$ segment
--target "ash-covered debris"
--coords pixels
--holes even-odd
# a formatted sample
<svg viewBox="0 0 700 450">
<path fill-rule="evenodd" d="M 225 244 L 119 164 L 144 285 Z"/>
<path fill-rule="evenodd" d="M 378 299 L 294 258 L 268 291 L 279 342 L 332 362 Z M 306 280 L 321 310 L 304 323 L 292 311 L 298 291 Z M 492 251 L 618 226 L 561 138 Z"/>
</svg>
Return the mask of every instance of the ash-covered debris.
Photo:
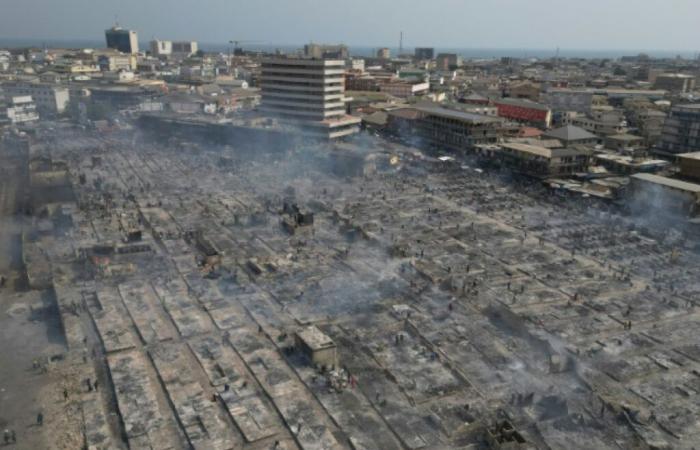
<svg viewBox="0 0 700 450">
<path fill-rule="evenodd" d="M 685 230 L 660 233 L 652 222 L 643 228 L 611 207 L 567 202 L 539 185 L 464 161 L 435 159 L 411 148 L 367 137 L 337 146 L 276 141 L 270 152 L 252 136 L 244 147 L 222 137 L 177 135 L 161 140 L 139 132 L 105 134 L 61 128 L 48 140 L 36 139 L 33 158 L 25 158 L 26 173 L 21 212 L 31 213 L 12 226 L 16 264 L 3 273 L 3 289 L 51 289 L 79 384 L 80 413 L 73 417 L 83 425 L 85 445 L 122 448 L 430 448 L 692 448 L 698 432 L 700 351 L 697 341 L 700 259 Z M 61 399 L 62 389 L 52 383 L 53 395 Z"/>
</svg>

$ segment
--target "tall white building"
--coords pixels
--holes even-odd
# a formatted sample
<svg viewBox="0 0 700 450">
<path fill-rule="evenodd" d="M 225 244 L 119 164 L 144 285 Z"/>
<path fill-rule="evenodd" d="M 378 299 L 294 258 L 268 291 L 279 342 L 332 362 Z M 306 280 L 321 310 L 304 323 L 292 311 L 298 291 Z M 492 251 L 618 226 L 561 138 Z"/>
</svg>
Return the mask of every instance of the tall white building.
<svg viewBox="0 0 700 450">
<path fill-rule="evenodd" d="M 153 40 L 150 44 L 151 53 L 155 56 L 168 56 L 172 55 L 182 57 L 192 56 L 198 52 L 198 45 L 197 41 L 175 41 Z"/>
<path fill-rule="evenodd" d="M 172 45 L 173 47 L 172 41 L 158 40 L 152 40 L 150 43 L 150 51 L 153 56 L 168 56 L 172 54 Z"/>
<path fill-rule="evenodd" d="M 345 60 L 315 59 L 273 58 L 263 60 L 261 79 L 262 103 L 261 109 L 266 113 L 283 121 L 300 126 L 308 133 L 332 139 L 354 134 L 359 130 L 360 119 L 346 114 L 346 103 L 344 79 L 345 69 Z"/>
</svg>

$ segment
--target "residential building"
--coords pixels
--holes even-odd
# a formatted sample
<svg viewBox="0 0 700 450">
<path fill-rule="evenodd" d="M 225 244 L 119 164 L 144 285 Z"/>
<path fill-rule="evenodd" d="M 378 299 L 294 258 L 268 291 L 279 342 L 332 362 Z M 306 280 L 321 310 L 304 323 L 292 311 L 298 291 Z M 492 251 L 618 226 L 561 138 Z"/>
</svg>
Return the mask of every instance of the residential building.
<svg viewBox="0 0 700 450">
<path fill-rule="evenodd" d="M 542 128 L 550 128 L 552 120 L 552 111 L 546 106 L 529 100 L 509 98 L 503 98 L 494 101 L 494 105 L 498 108 L 498 115 L 508 119 Z"/>
<path fill-rule="evenodd" d="M 405 80 L 397 80 L 395 81 L 379 83 L 379 91 L 385 93 L 401 98 L 407 98 L 422 95 L 428 93 L 430 88 L 430 83 L 426 82 L 413 82 Z"/>
<path fill-rule="evenodd" d="M 675 154 L 695 152 L 700 151 L 700 104 L 685 104 L 674 106 L 671 110 L 664 124 L 662 135 L 656 149 L 663 153 Z"/>
<path fill-rule="evenodd" d="M 567 122 L 597 135 L 608 135 L 625 134 L 628 130 L 627 123 L 624 114 L 619 111 L 614 110 L 612 111 L 595 111 L 586 115 L 574 114 L 571 119 Z"/>
<path fill-rule="evenodd" d="M 667 73 L 657 75 L 653 86 L 657 89 L 662 89 L 674 93 L 686 93 L 695 90 L 696 80 L 695 76 L 684 74 L 673 73 L 671 74 Z"/>
<path fill-rule="evenodd" d="M 102 71 L 130 71 L 135 69 L 137 65 L 137 60 L 135 56 L 130 54 L 106 54 L 98 56 L 98 62 L 99 66 Z"/>
<path fill-rule="evenodd" d="M 298 125 L 309 133 L 329 138 L 337 138 L 357 133 L 361 119 L 346 115 L 346 105 L 344 77 L 345 73 L 345 60 L 319 59 L 280 58 L 263 59 L 261 78 L 262 103 L 261 110 L 282 120 Z"/>
<path fill-rule="evenodd" d="M 634 112 L 630 115 L 631 125 L 637 128 L 637 133 L 645 138 L 645 143 L 648 147 L 652 147 L 656 145 L 662 134 L 664 124 L 666 117 L 666 113 L 653 109 L 641 109 Z"/>
<path fill-rule="evenodd" d="M 100 67 L 92 62 L 80 60 L 63 60 L 56 63 L 52 66 L 52 70 L 57 73 L 73 75 L 96 73 L 100 71 Z"/>
<path fill-rule="evenodd" d="M 566 126 L 545 132 L 542 136 L 542 139 L 552 139 L 560 141 L 563 145 L 565 149 L 573 145 L 594 145 L 598 143 L 599 139 L 597 136 L 581 128 L 571 125 L 566 125 Z"/>
<path fill-rule="evenodd" d="M 123 53 L 134 54 L 139 52 L 138 36 L 136 31 L 124 29 L 117 26 L 115 26 L 105 31 L 106 43 L 108 48 L 115 49 Z"/>
<path fill-rule="evenodd" d="M 59 86 L 51 84 L 37 83 L 11 82 L 2 85 L 7 97 L 18 96 L 31 96 L 36 106 L 37 111 L 42 115 L 52 116 L 64 112 L 68 104 L 70 95 L 68 87 Z"/>
<path fill-rule="evenodd" d="M 422 47 L 417 47 L 416 49 L 415 47 L 414 55 L 415 59 L 420 60 L 432 60 L 434 57 L 434 48 Z"/>
<path fill-rule="evenodd" d="M 586 171 L 590 162 L 591 151 L 583 148 L 552 148 L 540 145 L 521 143 L 505 143 L 499 145 L 500 150 L 494 154 L 501 162 L 517 171 L 532 176 L 544 178 L 569 175 Z"/>
<path fill-rule="evenodd" d="M 415 134 L 433 147 L 442 150 L 448 150 L 459 153 L 463 153 L 473 150 L 478 145 L 497 143 L 506 130 L 504 126 L 504 119 L 445 108 L 439 105 L 434 105 L 419 105 L 413 108 L 418 113 L 415 122 Z"/>
<path fill-rule="evenodd" d="M 0 111 L 0 122 L 7 121 L 14 125 L 31 122 L 39 120 L 39 116 L 36 110 L 36 106 L 31 96 L 14 96 L 9 99 L 7 106 Z"/>
<path fill-rule="evenodd" d="M 541 91 L 541 87 L 539 84 L 528 81 L 524 81 L 520 82 L 511 83 L 507 88 L 509 97 L 517 99 L 527 99 L 536 102 L 540 100 Z"/>
<path fill-rule="evenodd" d="M 603 140 L 605 148 L 609 149 L 621 154 L 635 154 L 641 151 L 645 151 L 644 138 L 642 137 L 629 134 L 618 134 L 614 135 L 607 135 Z"/>
<path fill-rule="evenodd" d="M 543 100 L 555 113 L 575 111 L 574 112 L 586 113 L 590 111 L 592 106 L 594 92 L 590 90 L 576 90 L 555 88 L 557 89 L 550 89 L 543 94 Z"/>
</svg>

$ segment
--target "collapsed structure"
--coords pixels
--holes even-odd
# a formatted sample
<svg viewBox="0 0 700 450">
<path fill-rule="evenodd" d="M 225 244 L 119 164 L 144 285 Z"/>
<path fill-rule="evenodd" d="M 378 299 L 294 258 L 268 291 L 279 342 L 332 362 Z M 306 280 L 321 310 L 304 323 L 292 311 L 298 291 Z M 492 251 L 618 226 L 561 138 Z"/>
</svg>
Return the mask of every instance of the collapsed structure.
<svg viewBox="0 0 700 450">
<path fill-rule="evenodd" d="M 696 342 L 700 258 L 684 235 L 643 230 L 604 204 L 568 203 L 536 182 L 510 179 L 450 158 L 433 158 L 415 149 L 381 140 L 360 140 L 329 150 L 326 145 L 290 145 L 281 151 L 248 151 L 213 135 L 210 141 L 167 140 L 60 128 L 30 145 L 32 202 L 44 213 L 26 229 L 24 265 L 33 287 L 53 293 L 67 341 L 66 362 L 82 387 L 70 392 L 76 426 L 63 431 L 88 448 L 284 448 L 289 449 L 412 448 L 691 448 L 698 433 L 700 348 Z M 496 151 L 525 153 L 535 161 L 550 154 L 523 144 Z M 552 150 L 551 157 L 567 158 L 572 155 Z M 45 188 L 62 186 L 53 198 Z M 47 412 L 46 429 L 57 419 Z M 52 398 L 62 398 L 58 385 Z"/>
</svg>

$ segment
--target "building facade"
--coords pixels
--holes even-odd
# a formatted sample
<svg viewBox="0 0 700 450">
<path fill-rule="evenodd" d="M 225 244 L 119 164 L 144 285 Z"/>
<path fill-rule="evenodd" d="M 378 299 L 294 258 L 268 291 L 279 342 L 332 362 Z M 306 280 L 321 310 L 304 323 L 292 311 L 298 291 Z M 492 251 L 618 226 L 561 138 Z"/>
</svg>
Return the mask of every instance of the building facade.
<svg viewBox="0 0 700 450">
<path fill-rule="evenodd" d="M 434 57 L 434 48 L 420 47 L 419 48 L 415 48 L 414 55 L 415 59 L 420 60 L 432 60 Z"/>
<path fill-rule="evenodd" d="M 534 102 L 518 99 L 503 98 L 493 102 L 498 109 L 498 115 L 505 118 L 546 129 L 551 126 L 552 118 L 552 112 L 548 107 Z"/>
<path fill-rule="evenodd" d="M 390 49 L 388 48 L 381 48 L 377 50 L 377 55 L 376 55 L 378 59 L 390 59 Z"/>
<path fill-rule="evenodd" d="M 172 54 L 173 50 L 173 45 L 172 41 L 158 40 L 152 40 L 150 43 L 150 51 L 153 56 L 168 56 Z"/>
<path fill-rule="evenodd" d="M 137 32 L 132 30 L 128 30 L 115 26 L 105 31 L 106 43 L 108 48 L 115 49 L 123 53 L 135 54 L 139 52 L 139 48 Z"/>
<path fill-rule="evenodd" d="M 681 153 L 687 153 L 700 151 L 700 104 L 686 104 L 684 105 L 678 105 L 672 108 L 664 123 L 662 135 L 658 144 L 657 149 L 664 153 L 676 154 Z"/>
<path fill-rule="evenodd" d="M 10 98 L 7 107 L 0 111 L 0 123 L 5 120 L 14 125 L 31 122 L 39 120 L 39 116 L 36 110 L 36 106 L 31 96 L 16 96 Z"/>
<path fill-rule="evenodd" d="M 330 138 L 337 138 L 353 134 L 359 131 L 360 119 L 346 115 L 345 80 L 345 60 L 283 58 L 271 58 L 262 61 L 261 85 L 262 99 L 261 110 L 267 114 L 300 126 L 308 132 Z"/>
<path fill-rule="evenodd" d="M 458 153 L 463 153 L 473 150 L 477 145 L 496 144 L 505 131 L 503 119 L 449 109 L 434 105 L 436 106 L 418 106 L 414 108 L 418 113 L 418 117 L 414 122 L 416 130 L 415 134 L 420 137 L 431 146 L 439 150 L 447 150 Z"/>
<path fill-rule="evenodd" d="M 69 88 L 49 84 L 37 83 L 6 83 L 2 86 L 7 96 L 31 96 L 36 106 L 38 112 L 43 115 L 51 116 L 62 113 L 66 110 L 70 97 Z"/>
<path fill-rule="evenodd" d="M 437 55 L 436 62 L 436 70 L 441 70 L 445 71 L 450 70 L 455 70 L 461 63 L 461 58 L 457 54 L 451 53 L 442 53 Z"/>
<path fill-rule="evenodd" d="M 661 74 L 656 76 L 656 79 L 653 86 L 657 89 L 666 90 L 673 93 L 685 93 L 693 91 L 695 89 L 696 81 L 695 77 L 691 75 L 681 74 Z"/>
</svg>

